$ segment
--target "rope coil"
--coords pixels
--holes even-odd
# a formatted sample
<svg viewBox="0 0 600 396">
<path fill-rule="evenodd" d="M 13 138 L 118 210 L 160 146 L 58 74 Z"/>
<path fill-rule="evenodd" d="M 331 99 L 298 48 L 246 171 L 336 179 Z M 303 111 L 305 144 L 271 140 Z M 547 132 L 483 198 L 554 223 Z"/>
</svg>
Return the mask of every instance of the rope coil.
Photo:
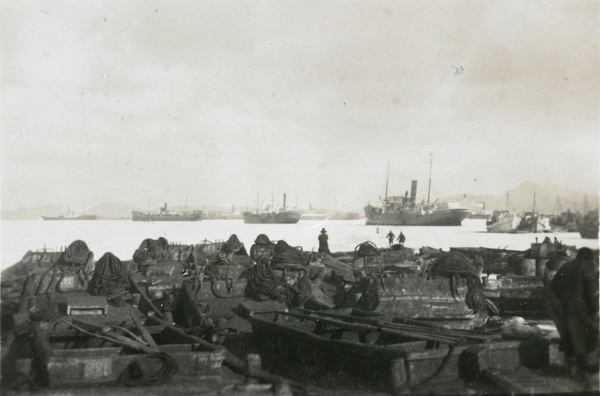
<svg viewBox="0 0 600 396">
<path fill-rule="evenodd" d="M 172 356 L 162 352 L 156 352 L 158 353 L 153 353 L 141 355 L 133 360 L 119 376 L 119 381 L 128 386 L 153 385 L 158 384 L 163 382 L 173 375 L 177 373 L 178 369 L 177 361 Z M 159 369 L 149 372 L 144 370 L 142 367 L 146 365 L 149 360 L 157 360 L 162 363 Z"/>
</svg>

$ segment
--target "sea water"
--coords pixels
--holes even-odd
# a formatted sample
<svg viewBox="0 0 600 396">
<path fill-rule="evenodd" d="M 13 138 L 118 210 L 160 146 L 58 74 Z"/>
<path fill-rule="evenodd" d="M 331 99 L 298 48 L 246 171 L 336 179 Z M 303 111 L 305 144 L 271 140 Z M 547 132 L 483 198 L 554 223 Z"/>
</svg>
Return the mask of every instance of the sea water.
<svg viewBox="0 0 600 396">
<path fill-rule="evenodd" d="M 524 250 L 537 240 L 541 242 L 546 236 L 552 238 L 556 237 L 565 244 L 580 247 L 598 248 L 598 239 L 582 239 L 578 233 L 514 234 L 502 234 L 486 233 L 485 220 L 466 219 L 461 227 L 375 226 L 367 226 L 364 219 L 354 220 L 301 220 L 296 224 L 246 224 L 241 220 L 205 220 L 197 222 L 134 222 L 130 220 L 77 220 L 47 221 L 41 220 L 11 221 L 5 220 L 1 222 L 1 269 L 7 268 L 20 260 L 26 252 L 44 249 L 55 251 L 63 249 L 75 240 L 84 240 L 97 260 L 106 252 L 110 252 L 123 260 L 129 260 L 144 239 L 163 237 L 173 243 L 194 244 L 206 241 L 214 242 L 227 240 L 234 233 L 248 250 L 259 234 L 266 234 L 272 241 L 285 240 L 290 246 L 298 246 L 307 251 L 318 251 L 318 234 L 325 227 L 329 236 L 330 251 L 353 251 L 358 244 L 369 240 L 379 247 L 388 246 L 387 234 L 391 230 L 397 237 L 401 231 L 406 235 L 406 247 L 417 249 L 426 246 L 446 250 L 452 247 L 480 247 Z"/>
</svg>

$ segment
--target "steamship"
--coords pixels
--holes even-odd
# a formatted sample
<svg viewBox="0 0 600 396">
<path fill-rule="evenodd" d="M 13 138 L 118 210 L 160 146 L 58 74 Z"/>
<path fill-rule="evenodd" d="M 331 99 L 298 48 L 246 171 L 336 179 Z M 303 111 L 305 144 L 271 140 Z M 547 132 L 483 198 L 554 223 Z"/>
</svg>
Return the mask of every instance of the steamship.
<svg viewBox="0 0 600 396">
<path fill-rule="evenodd" d="M 430 204 L 428 195 L 427 203 L 423 202 L 419 203 L 416 201 L 417 187 L 417 181 L 412 179 L 410 197 L 407 191 L 404 196 L 387 196 L 388 182 L 386 179 L 386 190 L 385 197 L 382 201 L 382 205 L 378 207 L 368 204 L 365 207 L 366 225 L 425 226 L 460 226 L 462 221 L 470 214 L 467 208 L 444 208 L 437 204 L 437 200 Z M 429 192 L 431 185 L 431 178 L 429 181 Z M 389 178 L 389 164 L 388 166 L 388 180 Z"/>
<path fill-rule="evenodd" d="M 275 210 L 273 205 L 267 206 L 266 210 L 262 212 L 256 211 L 255 213 L 251 212 L 243 212 L 244 223 L 257 224 L 295 224 L 300 220 L 301 214 L 299 211 L 291 210 L 286 210 L 286 193 L 283 196 L 283 207 L 278 210 Z"/>
</svg>

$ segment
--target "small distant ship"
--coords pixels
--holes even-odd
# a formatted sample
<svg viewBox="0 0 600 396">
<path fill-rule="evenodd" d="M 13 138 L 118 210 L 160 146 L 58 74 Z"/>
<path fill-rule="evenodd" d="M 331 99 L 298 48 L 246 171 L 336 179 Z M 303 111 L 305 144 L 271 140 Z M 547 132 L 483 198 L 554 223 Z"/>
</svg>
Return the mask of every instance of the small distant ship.
<svg viewBox="0 0 600 396">
<path fill-rule="evenodd" d="M 404 196 L 387 196 L 388 186 L 388 179 L 386 181 L 386 192 L 382 207 L 376 207 L 369 204 L 364 208 L 366 219 L 366 225 L 394 225 L 417 226 L 461 226 L 461 222 L 470 214 L 466 208 L 441 208 L 436 204 L 437 200 L 433 203 L 429 205 L 429 193 L 427 203 L 416 203 L 417 180 L 412 180 L 410 197 L 407 191 Z M 429 180 L 429 192 L 431 186 L 431 177 Z M 388 178 L 389 180 L 389 163 L 388 165 Z M 430 177 L 431 175 L 431 165 L 430 167 Z"/>
<path fill-rule="evenodd" d="M 167 208 L 167 203 L 165 203 L 163 208 L 159 208 L 161 212 L 156 213 L 136 211 L 132 211 L 132 221 L 143 221 L 147 222 L 160 221 L 200 221 L 203 217 L 203 212 L 200 210 L 187 211 L 181 212 L 169 211 Z"/>
<path fill-rule="evenodd" d="M 533 197 L 533 206 L 531 211 L 523 213 L 521 221 L 517 229 L 518 232 L 534 233 L 545 232 L 551 232 L 550 222 L 550 218 L 546 216 L 540 215 L 536 210 L 536 194 L 534 190 Z"/>
<path fill-rule="evenodd" d="M 599 213 L 598 209 L 588 212 L 580 223 L 579 226 L 579 232 L 581 237 L 585 239 L 598 239 L 599 231 Z"/>
<path fill-rule="evenodd" d="M 551 232 L 550 222 L 549 218 L 541 215 L 536 212 L 525 212 L 522 217 L 521 221 L 518 226 L 517 229 L 518 232 L 532 233 L 547 232 Z"/>
<path fill-rule="evenodd" d="M 68 207 L 66 215 L 42 216 L 40 217 L 44 220 L 95 220 L 97 219 L 97 215 L 86 215 L 74 213 L 71 213 L 70 208 L 71 207 Z"/>
<path fill-rule="evenodd" d="M 356 220 L 360 218 L 360 214 L 357 212 L 346 212 L 336 211 L 332 213 L 327 217 L 330 220 Z"/>
<path fill-rule="evenodd" d="M 42 216 L 43 221 L 44 220 L 95 220 L 97 219 L 97 215 L 90 215 L 70 214 L 72 215 L 68 215 L 46 216 Z"/>
<path fill-rule="evenodd" d="M 492 212 L 486 211 L 479 211 L 477 212 L 473 212 L 469 214 L 467 218 L 469 219 L 473 219 L 478 220 L 485 219 L 486 221 L 490 219 L 492 215 Z"/>
<path fill-rule="evenodd" d="M 328 217 L 327 213 L 325 209 L 315 209 L 311 207 L 310 206 L 308 211 L 302 211 L 301 214 L 301 219 L 304 220 L 323 220 L 327 218 Z"/>
<path fill-rule="evenodd" d="M 283 207 L 278 210 L 274 210 L 273 205 L 269 206 L 264 212 L 259 213 L 258 209 L 255 213 L 249 212 L 244 212 L 243 215 L 244 223 L 253 224 L 295 224 L 300 220 L 301 214 L 299 211 L 291 210 L 286 210 L 286 193 L 283 196 Z"/>
<path fill-rule="evenodd" d="M 560 232 L 571 233 L 578 232 L 578 223 L 581 217 L 569 210 L 560 214 L 550 217 L 550 225 L 554 232 Z"/>
<path fill-rule="evenodd" d="M 486 226 L 487 231 L 493 233 L 516 233 L 518 227 L 521 223 L 521 218 L 519 215 L 512 213 L 507 210 L 494 210 L 489 220 L 487 221 Z"/>
</svg>

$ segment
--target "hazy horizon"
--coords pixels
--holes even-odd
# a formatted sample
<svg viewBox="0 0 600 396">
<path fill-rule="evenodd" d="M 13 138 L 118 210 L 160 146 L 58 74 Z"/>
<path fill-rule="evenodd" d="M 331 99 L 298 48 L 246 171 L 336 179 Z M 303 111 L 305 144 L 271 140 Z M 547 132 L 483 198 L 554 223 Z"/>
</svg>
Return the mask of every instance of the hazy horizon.
<svg viewBox="0 0 600 396">
<path fill-rule="evenodd" d="M 390 195 L 402 195 L 414 178 L 419 182 L 418 197 L 426 196 L 431 153 L 433 157 L 431 197 L 483 192 L 497 196 L 525 181 L 555 184 L 571 190 L 599 191 L 599 104 L 598 3 L 590 1 L 421 1 L 240 2 L 223 0 L 195 2 L 26 1 L 1 3 L 1 163 L 2 209 L 10 210 L 47 204 L 90 208 L 105 202 L 126 202 L 141 208 L 151 206 L 225 202 L 253 206 L 258 194 L 267 201 L 287 193 L 288 201 L 299 206 L 358 208 L 384 194 L 388 160 L 390 164 Z"/>
<path fill-rule="evenodd" d="M 473 211 L 479 210 L 506 209 L 507 200 L 510 209 L 516 211 L 530 210 L 533 204 L 542 213 L 548 215 L 561 213 L 566 211 L 585 212 L 598 206 L 599 198 L 595 193 L 580 191 L 569 190 L 549 182 L 542 185 L 527 181 L 501 195 L 494 195 L 482 193 L 477 195 L 454 194 L 444 197 L 432 197 L 431 200 L 443 203 L 458 204 Z M 256 195 L 252 202 L 186 202 L 148 202 L 146 206 L 137 206 L 129 202 L 124 198 L 119 201 L 101 202 L 92 207 L 86 206 L 83 201 L 80 206 L 69 203 L 48 203 L 33 207 L 22 207 L 12 210 L 2 209 L 2 214 L 9 216 L 5 219 L 17 219 L 21 217 L 10 217 L 19 213 L 24 218 L 63 214 L 99 214 L 104 217 L 115 218 L 114 213 L 125 210 L 137 210 L 153 212 L 158 212 L 160 207 L 166 204 L 169 209 L 178 211 L 201 209 L 208 213 L 212 211 L 226 213 L 243 210 L 265 209 L 272 204 L 277 208 L 281 207 L 283 202 L 283 196 L 259 196 L 259 202 L 256 204 Z M 330 212 L 338 211 L 343 212 L 353 211 L 362 214 L 365 202 L 359 207 L 342 207 L 335 201 L 325 206 L 318 206 L 309 202 L 304 207 L 296 200 L 296 196 L 287 194 L 287 207 L 304 211 L 312 209 Z M 426 200 L 427 188 L 425 190 L 417 200 Z M 130 217 L 130 212 L 121 212 L 119 216 Z M 369 203 L 376 205 L 380 204 L 381 195 L 378 200 Z M 106 215 L 106 211 L 114 214 Z"/>
</svg>

